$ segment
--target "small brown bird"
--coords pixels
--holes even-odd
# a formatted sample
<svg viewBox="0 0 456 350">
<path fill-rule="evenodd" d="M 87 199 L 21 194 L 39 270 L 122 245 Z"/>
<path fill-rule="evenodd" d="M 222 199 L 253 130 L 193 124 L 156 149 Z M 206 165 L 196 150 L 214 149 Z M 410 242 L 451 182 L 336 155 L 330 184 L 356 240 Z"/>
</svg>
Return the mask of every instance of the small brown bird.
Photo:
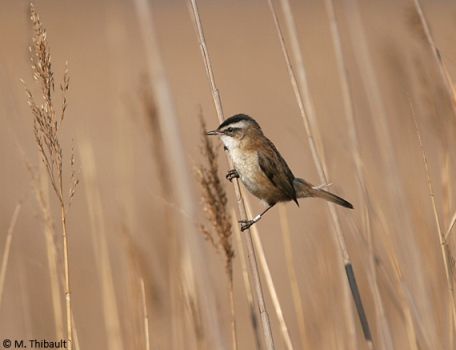
<svg viewBox="0 0 456 350">
<path fill-rule="evenodd" d="M 278 202 L 294 201 L 299 207 L 298 198 L 315 197 L 324 199 L 345 207 L 353 209 L 352 204 L 330 192 L 324 190 L 319 186 L 314 186 L 302 179 L 294 176 L 287 164 L 274 145 L 263 133 L 258 123 L 248 115 L 238 114 L 226 119 L 216 130 L 206 133 L 210 135 L 216 135 L 220 137 L 233 162 L 234 168 L 227 173 L 226 178 L 231 181 L 237 177 L 254 196 L 267 203 L 268 207 L 261 213 L 251 220 L 240 220 L 242 232 L 260 220 L 262 216 Z"/>
</svg>

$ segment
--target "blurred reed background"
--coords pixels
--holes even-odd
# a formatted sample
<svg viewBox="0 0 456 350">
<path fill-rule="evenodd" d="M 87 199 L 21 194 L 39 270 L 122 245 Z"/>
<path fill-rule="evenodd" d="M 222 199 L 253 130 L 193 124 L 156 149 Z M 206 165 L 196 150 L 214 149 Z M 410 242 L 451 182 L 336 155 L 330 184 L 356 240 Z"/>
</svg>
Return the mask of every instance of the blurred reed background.
<svg viewBox="0 0 456 350">
<path fill-rule="evenodd" d="M 201 224 L 209 229 L 195 166 L 205 162 L 201 149 L 201 112 L 209 130 L 219 124 L 187 1 L 150 1 L 148 18 L 134 1 L 40 1 L 34 3 L 47 32 L 56 87 L 55 104 L 61 106 L 60 86 L 68 60 L 70 82 L 65 117 L 59 137 L 63 152 L 65 192 L 72 186 L 71 154 L 77 159 L 74 168 L 80 181 L 67 215 L 74 349 L 231 349 L 233 336 L 226 262 L 222 252 L 216 252 L 201 233 Z M 455 138 L 456 117 L 452 81 L 456 74 L 456 3 L 446 0 L 420 2 L 431 32 L 424 27 L 415 1 L 370 0 L 316 1 L 291 1 L 291 5 L 320 136 L 316 146 L 323 156 L 333 191 L 354 203 L 355 211 L 336 210 L 357 278 L 372 333 L 374 349 L 454 349 L 455 343 L 454 309 L 449 291 L 454 279 L 455 233 L 451 231 L 456 209 L 452 179 L 456 171 Z M 20 78 L 38 99 L 41 87 L 33 82 L 28 50 L 33 36 L 29 2 L 3 0 L 0 15 L 0 156 L 2 166 L 0 186 L 0 338 L 55 340 L 66 336 L 64 259 L 59 206 L 41 163 L 33 134 L 33 116 Z M 352 301 L 344 297 L 346 282 L 326 205 L 321 200 L 301 200 L 301 206 L 284 205 L 274 209 L 255 226 L 253 237 L 257 253 L 261 242 L 265 255 L 257 254 L 265 298 L 276 349 L 368 349 Z M 274 142 L 296 175 L 316 184 L 320 183 L 267 1 L 197 1 L 225 116 L 247 112 L 259 121 L 266 135 Z M 235 326 L 238 349 L 265 348 L 255 295 L 250 289 L 245 236 L 233 223 L 229 239 L 234 250 L 233 273 Z M 236 200 L 231 185 L 223 178 L 229 167 L 218 145 L 218 171 L 228 198 L 227 213 L 235 221 Z M 289 50 L 291 42 L 282 8 L 283 1 L 274 2 Z M 156 47 L 150 45 L 144 26 L 157 35 Z M 244 191 L 255 214 L 262 205 Z"/>
</svg>

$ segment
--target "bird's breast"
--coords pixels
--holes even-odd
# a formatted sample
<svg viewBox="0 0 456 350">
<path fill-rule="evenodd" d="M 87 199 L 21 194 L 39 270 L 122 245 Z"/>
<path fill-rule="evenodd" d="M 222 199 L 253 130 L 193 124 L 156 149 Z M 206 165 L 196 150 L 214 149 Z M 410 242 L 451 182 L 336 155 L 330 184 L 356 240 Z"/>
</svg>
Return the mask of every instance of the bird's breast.
<svg viewBox="0 0 456 350">
<path fill-rule="evenodd" d="M 268 178 L 264 174 L 259 165 L 257 152 L 253 151 L 244 151 L 237 148 L 229 151 L 234 166 L 240 177 L 241 181 L 244 185 L 252 194 L 260 199 L 271 202 L 269 196 L 277 191 Z"/>
</svg>

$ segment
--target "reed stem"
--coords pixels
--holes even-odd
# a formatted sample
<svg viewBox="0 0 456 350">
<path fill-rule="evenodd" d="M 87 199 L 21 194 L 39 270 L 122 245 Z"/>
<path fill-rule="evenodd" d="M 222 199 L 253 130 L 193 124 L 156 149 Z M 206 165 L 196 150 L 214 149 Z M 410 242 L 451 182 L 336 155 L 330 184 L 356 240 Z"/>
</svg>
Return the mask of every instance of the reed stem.
<svg viewBox="0 0 456 350">
<path fill-rule="evenodd" d="M 288 0 L 281 0 L 282 9 L 284 14 L 291 45 L 291 50 L 295 61 L 297 73 L 295 71 L 291 62 L 275 7 L 272 0 L 267 0 L 272 15 L 287 68 L 290 80 L 303 121 L 311 152 L 319 177 L 321 183 L 329 183 L 327 175 L 327 171 L 322 150 L 322 146 L 318 147 L 320 138 L 318 130 L 318 125 L 309 89 L 293 14 Z M 349 301 L 349 293 L 347 289 L 349 285 L 355 302 L 365 339 L 369 344 L 373 343 L 369 325 L 366 317 L 355 275 L 337 214 L 334 204 L 327 202 L 329 211 L 335 230 L 333 231 L 334 237 L 338 245 L 339 259 L 342 260 L 346 273 L 348 284 L 344 284 L 344 302 L 348 327 L 352 337 L 352 346 L 356 347 L 356 336 L 353 318 L 351 315 L 351 307 Z"/>
<path fill-rule="evenodd" d="M 257 300 L 263 332 L 266 349 L 270 350 L 275 348 L 270 324 L 269 315 L 268 315 L 261 284 L 255 252 L 252 241 L 251 232 L 248 228 L 245 235 L 246 239 L 247 253 L 250 269 L 252 276 L 252 280 Z M 196 0 L 188 0 L 189 8 L 195 25 L 201 52 L 204 64 L 210 85 L 213 99 L 219 122 L 222 123 L 224 119 L 224 115 L 220 95 L 216 85 L 215 79 L 210 58 L 205 39 L 202 25 L 197 5 Z M 242 196 L 237 178 L 233 183 L 239 211 L 241 217 L 247 217 L 247 214 L 243 197 Z M 232 163 L 228 156 L 227 159 L 231 170 Z"/>
<path fill-rule="evenodd" d="M 4 289 L 4 285 L 6 274 L 9 259 L 9 255 L 13 236 L 13 233 L 22 205 L 21 203 L 18 203 L 15 208 L 12 216 L 10 222 L 6 235 L 6 239 L 5 244 L 3 251 L 2 260 L 0 271 L 0 306 L 2 303 L 2 298 Z"/>
</svg>

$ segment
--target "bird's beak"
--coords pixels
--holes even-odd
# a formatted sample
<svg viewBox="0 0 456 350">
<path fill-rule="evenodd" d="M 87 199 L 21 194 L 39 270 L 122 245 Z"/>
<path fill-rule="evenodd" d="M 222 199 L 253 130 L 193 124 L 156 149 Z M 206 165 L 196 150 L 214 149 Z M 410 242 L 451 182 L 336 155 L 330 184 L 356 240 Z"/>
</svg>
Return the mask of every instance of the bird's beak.
<svg viewBox="0 0 456 350">
<path fill-rule="evenodd" d="M 223 135 L 223 132 L 216 130 L 211 131 L 207 132 L 207 135 L 213 136 L 213 135 L 217 136 L 218 135 Z"/>
</svg>

